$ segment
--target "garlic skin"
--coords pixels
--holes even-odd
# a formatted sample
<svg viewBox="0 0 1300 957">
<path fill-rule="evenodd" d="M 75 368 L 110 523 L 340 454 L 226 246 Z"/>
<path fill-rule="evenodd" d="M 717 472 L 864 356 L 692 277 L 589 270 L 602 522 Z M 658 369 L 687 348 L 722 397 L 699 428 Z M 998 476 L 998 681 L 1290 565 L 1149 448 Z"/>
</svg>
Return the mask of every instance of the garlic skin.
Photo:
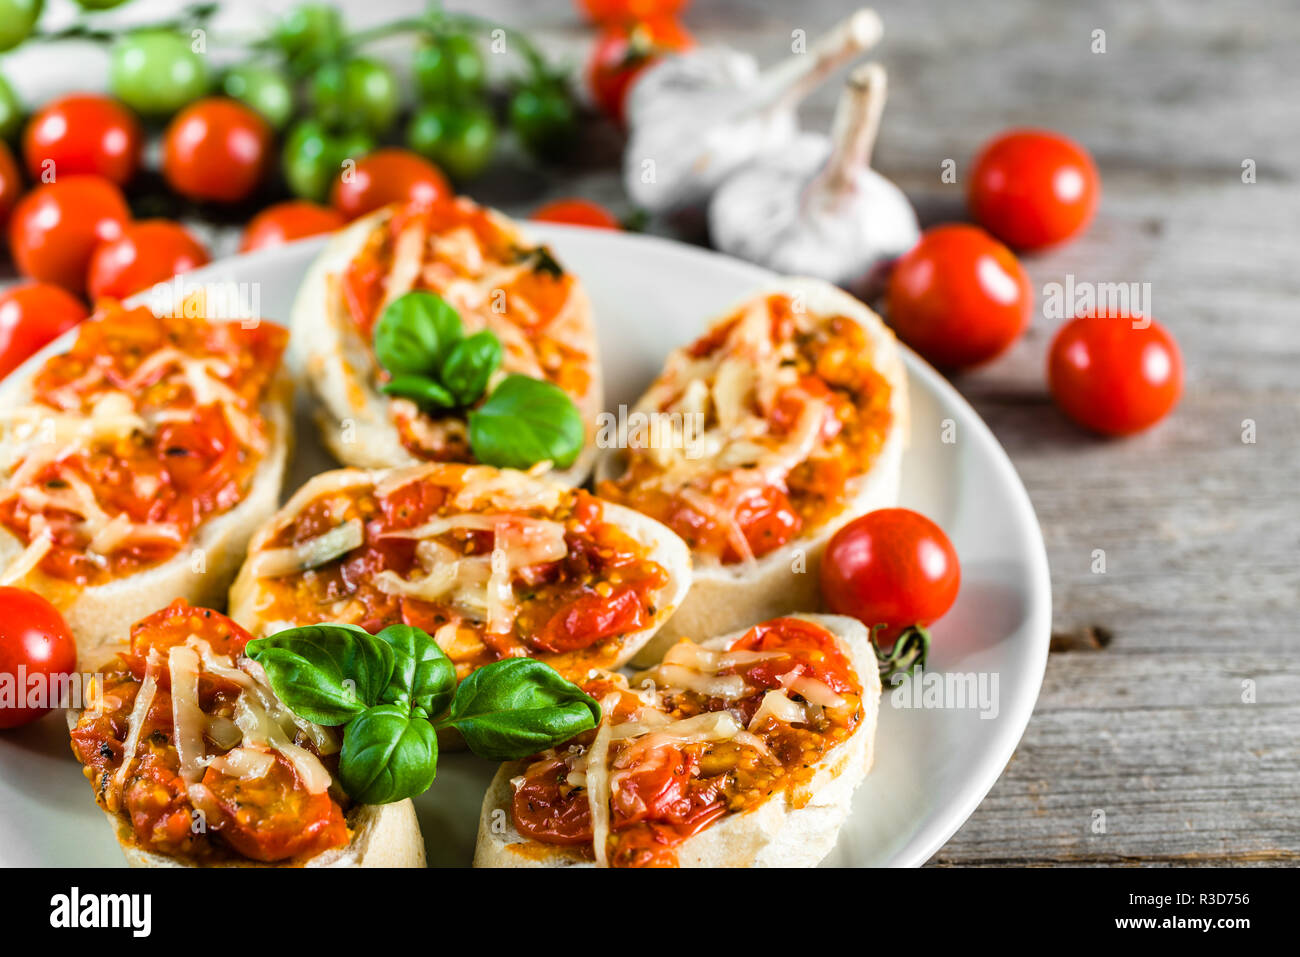
<svg viewBox="0 0 1300 957">
<path fill-rule="evenodd" d="M 649 67 L 629 92 L 626 109 L 630 134 L 624 154 L 624 185 L 633 203 L 655 213 L 700 203 L 729 175 L 757 155 L 780 146 L 795 134 L 798 125 L 792 108 L 736 110 L 758 83 L 760 72 L 754 57 L 728 48 L 696 48 Z"/>
<path fill-rule="evenodd" d="M 921 237 L 916 214 L 903 192 L 892 182 L 869 167 L 869 158 L 883 102 L 884 71 L 872 64 L 856 71 L 838 111 L 834 139 L 803 132 L 778 152 L 767 154 L 729 178 L 714 195 L 709 207 L 709 225 L 713 244 L 720 250 L 785 274 L 811 275 L 849 288 L 868 290 L 878 281 L 886 264 L 912 247 Z"/>
<path fill-rule="evenodd" d="M 884 28 L 874 11 L 863 8 L 835 27 L 805 52 L 795 54 L 771 69 L 761 72 L 753 56 L 725 48 L 702 48 L 665 58 L 645 71 L 629 92 L 626 109 L 630 136 L 624 154 L 624 185 L 633 202 L 655 214 L 702 203 L 732 173 L 762 154 L 776 150 L 793 138 L 798 128 L 795 110 L 799 102 L 837 68 L 878 41 Z"/>
</svg>

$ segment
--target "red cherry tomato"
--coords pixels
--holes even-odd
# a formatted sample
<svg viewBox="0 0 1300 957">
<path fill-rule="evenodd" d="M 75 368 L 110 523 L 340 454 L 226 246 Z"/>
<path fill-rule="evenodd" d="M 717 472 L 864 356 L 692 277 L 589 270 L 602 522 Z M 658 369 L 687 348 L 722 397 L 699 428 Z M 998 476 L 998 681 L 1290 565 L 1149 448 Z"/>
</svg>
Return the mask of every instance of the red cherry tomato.
<svg viewBox="0 0 1300 957">
<path fill-rule="evenodd" d="M 56 697 L 61 683 L 57 680 L 72 674 L 76 667 L 76 648 L 68 626 L 57 609 L 41 596 L 27 590 L 0 586 L 0 675 L 8 676 L 4 680 L 25 691 L 23 706 L 0 705 L 0 729 L 16 728 L 36 720 L 60 704 Z M 26 703 L 33 687 L 32 676 L 43 676 L 48 700 L 40 706 L 27 708 Z M 26 680 L 20 681 L 20 667 Z"/>
<path fill-rule="evenodd" d="M 92 300 L 107 297 L 121 299 L 207 263 L 210 259 L 206 250 L 180 223 L 159 219 L 130 223 L 119 238 L 102 244 L 96 248 L 90 263 L 87 285 Z"/>
<path fill-rule="evenodd" d="M 9 225 L 10 247 L 19 270 L 26 275 L 42 281 L 56 283 L 73 292 L 83 291 L 90 258 L 97 244 L 118 238 L 130 218 L 130 212 L 120 191 L 113 183 L 101 177 L 81 175 L 64 177 L 37 187 L 22 198 L 15 210 Z"/>
<path fill-rule="evenodd" d="M 17 202 L 22 188 L 22 181 L 18 166 L 8 146 L 4 141 L 0 139 L 0 227 L 5 226 L 9 216 Z"/>
<path fill-rule="evenodd" d="M 594 202 L 579 198 L 565 198 L 546 203 L 533 212 L 530 218 L 535 221 L 577 225 L 597 228 L 617 230 L 622 229 L 619 221 L 604 207 Z"/>
<path fill-rule="evenodd" d="M 991 233 L 1015 249 L 1034 250 L 1060 243 L 1083 232 L 1092 220 L 1100 195 L 1100 178 L 1092 158 L 1082 146 L 1067 137 L 1049 131 L 1015 130 L 1003 134 L 986 144 L 975 161 L 970 182 L 969 203 L 974 218 Z"/>
<path fill-rule="evenodd" d="M 578 5 L 588 20 L 596 24 L 619 23 L 659 16 L 672 16 L 679 13 L 686 7 L 688 0 L 578 0 Z"/>
<path fill-rule="evenodd" d="M 845 525 L 830 539 L 820 569 L 822 597 L 831 611 L 857 618 L 869 627 L 884 624 L 877 637 L 881 642 L 891 642 L 909 625 L 928 625 L 944 615 L 955 601 L 960 585 L 960 565 L 954 548 L 940 527 L 919 513 L 903 508 L 888 508 L 871 512 Z"/>
<path fill-rule="evenodd" d="M 1172 335 L 1154 320 L 1109 313 L 1074 318 L 1061 328 L 1052 342 L 1048 364 L 1049 387 L 1057 404 L 1072 420 L 1089 429 L 1106 435 L 1123 435 L 1146 429 L 1167 415 L 1177 402 L 1182 391 L 1183 367 L 1180 351 Z"/>
<path fill-rule="evenodd" d="M 427 204 L 452 195 L 451 186 L 438 168 L 412 151 L 399 148 L 383 148 L 360 159 L 353 170 L 344 170 L 332 188 L 331 204 L 349 221 L 392 202 L 415 202 Z"/>
<path fill-rule="evenodd" d="M 936 366 L 946 369 L 958 369 L 982 363 L 1003 352 L 1020 336 L 1028 324 L 1033 299 L 1028 277 L 1012 252 L 976 227 L 952 223 L 927 230 L 916 246 L 897 261 L 890 276 L 887 294 L 889 322 L 900 337 Z"/>
<path fill-rule="evenodd" d="M 33 116 L 24 133 L 23 148 L 27 170 L 35 181 L 72 174 L 90 174 L 102 176 L 121 186 L 131 179 L 139 167 L 142 144 L 141 126 L 132 113 L 111 98 L 92 94 L 78 94 L 64 97 L 50 103 Z"/>
<path fill-rule="evenodd" d="M 259 113 L 232 99 L 212 97 L 197 101 L 184 109 L 171 122 L 164 133 L 162 166 L 165 179 L 176 192 L 191 199 L 221 202 L 237 202 L 248 197 L 258 187 L 268 166 L 271 143 L 271 129 Z"/>
<path fill-rule="evenodd" d="M 89 312 L 81 301 L 61 287 L 47 283 L 29 282 L 0 291 L 0 380 L 41 348 L 86 318 Z"/>
<path fill-rule="evenodd" d="M 281 245 L 299 239 L 333 231 L 344 225 L 344 219 L 336 210 L 312 202 L 291 200 L 272 205 L 258 214 L 250 221 L 243 234 L 240 250 L 244 252 Z"/>
<path fill-rule="evenodd" d="M 610 23 L 602 29 L 587 66 L 587 79 L 594 99 L 602 111 L 617 122 L 624 123 L 626 96 L 633 82 L 644 69 L 669 52 L 687 49 L 693 45 L 693 38 L 676 20 L 667 16 L 657 16 L 633 22 Z"/>
</svg>

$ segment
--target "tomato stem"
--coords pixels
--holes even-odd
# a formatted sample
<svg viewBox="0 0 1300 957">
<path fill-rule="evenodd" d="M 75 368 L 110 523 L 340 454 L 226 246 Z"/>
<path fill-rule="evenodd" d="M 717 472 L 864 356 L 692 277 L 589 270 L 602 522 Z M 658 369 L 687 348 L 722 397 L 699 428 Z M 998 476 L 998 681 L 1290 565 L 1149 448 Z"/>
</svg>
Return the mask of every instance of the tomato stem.
<svg viewBox="0 0 1300 957">
<path fill-rule="evenodd" d="M 912 673 L 917 667 L 924 668 L 931 645 L 931 638 L 927 630 L 919 625 L 908 626 L 898 637 L 890 650 L 886 651 L 879 646 L 876 637 L 876 632 L 885 625 L 872 626 L 870 640 L 877 659 L 882 683 L 888 684 L 894 676 Z"/>
</svg>

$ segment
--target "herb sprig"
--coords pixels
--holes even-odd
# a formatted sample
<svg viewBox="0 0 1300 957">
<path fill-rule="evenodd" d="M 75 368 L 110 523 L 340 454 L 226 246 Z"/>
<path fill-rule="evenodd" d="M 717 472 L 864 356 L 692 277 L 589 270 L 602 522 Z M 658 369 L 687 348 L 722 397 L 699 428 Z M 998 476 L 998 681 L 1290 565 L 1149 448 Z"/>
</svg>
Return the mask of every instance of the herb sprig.
<svg viewBox="0 0 1300 957">
<path fill-rule="evenodd" d="M 425 631 L 408 625 L 391 625 L 373 636 L 352 624 L 320 624 L 289 629 L 248 643 L 246 653 L 263 667 L 274 692 L 294 714 L 320 725 L 344 728 L 338 780 L 351 799 L 364 804 L 386 804 L 424 793 L 436 778 L 439 730 L 456 729 L 474 754 L 494 760 L 515 760 L 551 747 L 596 726 L 601 716 L 597 702 L 544 663 L 528 658 L 509 658 L 480 667 L 457 685 L 454 665 Z"/>
<path fill-rule="evenodd" d="M 494 466 L 526 469 L 547 459 L 561 469 L 570 466 L 582 450 L 586 435 L 581 414 L 569 395 L 552 383 L 519 374 L 504 375 L 489 394 L 489 387 L 504 358 L 501 341 L 488 329 L 465 337 L 460 314 L 436 293 L 419 291 L 405 294 L 387 306 L 376 325 L 373 339 L 376 358 L 391 377 L 380 386 L 383 393 L 411 400 L 429 414 L 467 409 L 470 447 L 478 461 Z"/>
</svg>

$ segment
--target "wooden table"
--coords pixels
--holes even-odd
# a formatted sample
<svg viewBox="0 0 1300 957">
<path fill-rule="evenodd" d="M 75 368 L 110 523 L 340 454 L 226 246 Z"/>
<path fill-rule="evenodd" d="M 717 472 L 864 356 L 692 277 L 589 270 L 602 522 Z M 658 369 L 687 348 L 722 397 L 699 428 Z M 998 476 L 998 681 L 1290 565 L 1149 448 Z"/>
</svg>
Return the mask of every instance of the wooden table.
<svg viewBox="0 0 1300 957">
<path fill-rule="evenodd" d="M 877 168 L 904 186 L 927 224 L 964 217 L 964 171 L 983 140 L 1012 125 L 1040 125 L 1064 131 L 1088 145 L 1101 167 L 1106 193 L 1089 235 L 1060 251 L 1025 261 L 1037 289 L 1052 281 L 1150 282 L 1155 315 L 1179 337 L 1187 368 L 1186 393 L 1173 418 L 1147 434 L 1116 443 L 1086 437 L 1056 411 L 1044 388 L 1044 355 L 1057 322 L 1039 316 L 1008 356 L 956 382 L 1007 448 L 1028 489 L 1047 539 L 1054 596 L 1053 649 L 1035 716 L 1003 776 L 968 822 L 931 860 L 938 865 L 1051 864 L 1295 864 L 1300 858 L 1300 665 L 1296 656 L 1300 601 L 1300 391 L 1300 195 L 1293 163 L 1300 154 L 1300 71 L 1294 67 L 1300 16 L 1273 4 L 1070 2 L 1034 0 L 880 0 L 887 33 L 877 53 L 890 72 L 890 99 L 876 156 Z M 843 0 L 695 0 L 685 21 L 700 40 L 749 48 L 769 63 L 788 49 L 792 29 L 805 29 L 811 39 L 853 8 Z M 626 208 L 618 178 L 598 142 L 588 167 L 524 187 L 497 185 L 505 205 L 524 213 L 546 194 L 582 194 Z M 579 59 L 590 41 L 567 0 L 523 3 L 479 2 L 478 11 L 544 29 L 547 42 Z M 838 85 L 833 82 L 805 106 L 805 126 L 825 130 Z M 958 161 L 958 185 L 939 182 L 944 158 Z M 1244 160 L 1254 160 L 1257 182 L 1243 183 Z M 1094 30 L 1105 30 L 1105 53 L 1093 53 Z M 1105 550 L 1106 572 L 1093 572 L 1096 549 Z"/>
</svg>

